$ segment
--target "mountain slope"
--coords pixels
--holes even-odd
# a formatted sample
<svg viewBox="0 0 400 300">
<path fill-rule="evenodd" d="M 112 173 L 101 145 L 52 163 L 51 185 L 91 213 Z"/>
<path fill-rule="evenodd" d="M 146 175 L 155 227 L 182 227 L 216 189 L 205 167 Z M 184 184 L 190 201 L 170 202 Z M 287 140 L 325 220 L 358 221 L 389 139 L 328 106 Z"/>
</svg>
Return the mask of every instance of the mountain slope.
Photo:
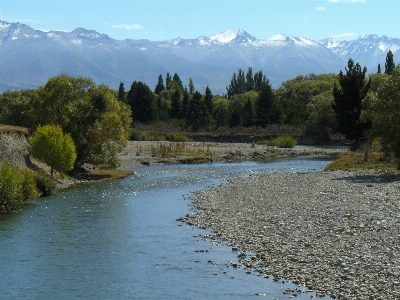
<svg viewBox="0 0 400 300">
<path fill-rule="evenodd" d="M 76 76 L 88 76 L 98 84 L 106 84 L 117 90 L 120 81 L 124 82 L 127 90 L 135 79 L 147 83 L 152 90 L 157 82 L 158 75 L 162 74 L 164 78 L 168 71 L 172 76 L 176 71 L 186 86 L 190 76 L 193 80 L 197 90 L 203 92 L 208 84 L 214 94 L 224 94 L 233 72 L 237 72 L 239 68 L 247 71 L 247 67 L 252 67 L 254 72 L 262 70 L 276 89 L 282 82 L 302 74 L 317 73 L 337 73 L 345 67 L 349 56 L 369 68 L 377 65 L 378 61 L 384 66 L 385 57 L 389 47 L 394 52 L 400 48 L 400 40 L 386 37 L 363 36 L 354 41 L 335 41 L 327 39 L 317 42 L 301 37 L 289 37 L 282 34 L 277 34 L 266 40 L 257 39 L 241 29 L 230 30 L 208 37 L 202 36 L 195 39 L 186 39 L 178 38 L 165 41 L 131 40 L 118 41 L 96 31 L 78 28 L 71 32 L 52 31 L 46 32 L 35 30 L 24 24 L 0 21 L 0 92 L 11 89 L 35 88 L 46 83 L 49 77 L 64 73 Z"/>
</svg>

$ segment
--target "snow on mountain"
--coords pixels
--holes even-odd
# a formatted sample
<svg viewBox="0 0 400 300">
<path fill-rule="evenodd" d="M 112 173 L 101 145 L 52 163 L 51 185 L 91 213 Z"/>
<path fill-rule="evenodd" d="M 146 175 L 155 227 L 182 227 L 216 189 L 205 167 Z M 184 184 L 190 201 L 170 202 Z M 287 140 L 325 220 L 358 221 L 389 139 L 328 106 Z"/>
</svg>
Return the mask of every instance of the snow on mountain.
<svg viewBox="0 0 400 300">
<path fill-rule="evenodd" d="M 241 29 L 235 29 L 233 30 L 228 30 L 210 37 L 210 41 L 215 43 L 216 42 L 220 43 L 221 44 L 225 44 L 233 42 L 240 43 L 250 43 L 256 41 L 257 39 L 252 36 L 245 31 Z"/>
<path fill-rule="evenodd" d="M 193 78 L 197 89 L 202 90 L 208 85 L 215 94 L 226 92 L 225 88 L 230 79 L 231 74 L 240 68 L 244 70 L 251 66 L 255 70 L 262 70 L 276 89 L 283 82 L 301 74 L 305 75 L 311 73 L 336 73 L 344 69 L 349 57 L 367 67 L 369 72 L 374 72 L 378 64 L 384 65 L 386 54 L 389 49 L 394 53 L 395 63 L 397 53 L 400 48 L 400 39 L 374 35 L 363 35 L 353 41 L 337 41 L 331 38 L 315 41 L 302 37 L 293 37 L 278 33 L 267 39 L 257 39 L 242 29 L 228 30 L 209 37 L 203 36 L 193 39 L 177 38 L 165 41 L 133 40 L 115 40 L 94 30 L 78 28 L 70 32 L 54 31 L 44 32 L 20 23 L 10 23 L 0 20 L 0 56 L 2 60 L 0 71 L 0 92 L 10 89 L 34 88 L 45 83 L 49 77 L 62 73 L 90 77 L 98 84 L 104 83 L 116 89 L 120 81 L 128 85 L 134 80 L 140 80 L 153 87 L 159 74 L 178 73 L 186 85 L 185 78 Z"/>
</svg>

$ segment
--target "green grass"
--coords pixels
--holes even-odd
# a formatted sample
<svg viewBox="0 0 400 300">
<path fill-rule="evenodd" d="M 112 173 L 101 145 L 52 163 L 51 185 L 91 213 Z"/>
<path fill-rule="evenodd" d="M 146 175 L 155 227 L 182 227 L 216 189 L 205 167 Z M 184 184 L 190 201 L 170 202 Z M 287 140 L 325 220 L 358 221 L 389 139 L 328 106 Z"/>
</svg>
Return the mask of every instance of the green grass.
<svg viewBox="0 0 400 300">
<path fill-rule="evenodd" d="M 288 135 L 284 135 L 271 140 L 261 140 L 257 143 L 260 144 L 268 146 L 276 146 L 280 148 L 291 148 L 295 147 L 297 143 L 296 139 Z"/>
</svg>

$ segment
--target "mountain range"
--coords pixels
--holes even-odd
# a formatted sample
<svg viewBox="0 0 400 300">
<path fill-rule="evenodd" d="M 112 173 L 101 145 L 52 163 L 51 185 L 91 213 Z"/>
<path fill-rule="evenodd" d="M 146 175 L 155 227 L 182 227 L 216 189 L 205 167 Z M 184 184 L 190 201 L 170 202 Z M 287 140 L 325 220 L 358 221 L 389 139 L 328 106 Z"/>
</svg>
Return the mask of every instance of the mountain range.
<svg viewBox="0 0 400 300">
<path fill-rule="evenodd" d="M 242 29 L 231 30 L 209 37 L 203 36 L 193 39 L 176 38 L 171 40 L 161 41 L 137 40 L 117 40 L 93 30 L 78 28 L 70 32 L 36 30 L 25 24 L 0 21 L 0 91 L 35 88 L 46 83 L 49 77 L 64 73 L 75 76 L 86 76 L 91 78 L 98 84 L 105 84 L 117 90 L 120 82 L 124 82 L 127 91 L 134 80 L 145 82 L 153 90 L 161 73 L 164 79 L 167 73 L 179 75 L 185 86 L 191 76 L 196 88 L 203 93 L 207 84 L 214 94 L 224 94 L 232 76 L 240 68 L 246 72 L 248 67 L 252 67 L 253 73 L 262 70 L 274 88 L 278 88 L 285 81 L 300 75 L 328 73 L 337 73 L 346 67 L 348 58 L 360 63 L 362 67 L 366 66 L 369 73 L 375 73 L 380 62 L 383 71 L 387 52 L 390 48 L 394 55 L 400 48 L 400 39 L 374 35 L 363 35 L 352 41 L 337 41 L 329 38 L 317 41 L 301 37 L 294 37 L 278 34 L 264 40 L 257 39 Z"/>
</svg>

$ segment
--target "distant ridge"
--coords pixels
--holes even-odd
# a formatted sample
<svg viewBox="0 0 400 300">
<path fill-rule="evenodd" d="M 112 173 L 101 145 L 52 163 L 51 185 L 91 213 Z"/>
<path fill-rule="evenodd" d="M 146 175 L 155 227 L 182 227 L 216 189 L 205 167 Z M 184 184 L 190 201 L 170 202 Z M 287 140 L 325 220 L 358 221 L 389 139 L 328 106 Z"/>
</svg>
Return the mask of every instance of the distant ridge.
<svg viewBox="0 0 400 300">
<path fill-rule="evenodd" d="M 345 68 L 348 57 L 368 68 L 368 72 L 376 72 L 378 63 L 384 66 L 386 54 L 390 48 L 396 61 L 396 53 L 400 48 L 400 39 L 368 34 L 351 41 L 337 41 L 330 38 L 315 41 L 302 37 L 293 37 L 278 33 L 267 39 L 257 39 L 242 29 L 227 30 L 209 37 L 203 36 L 192 39 L 177 38 L 164 41 L 134 40 L 117 40 L 96 31 L 83 28 L 77 28 L 71 32 L 54 31 L 44 32 L 21 23 L 10 23 L 0 20 L 0 91 L 33 88 L 45 84 L 49 77 L 57 75 L 63 72 L 75 76 L 86 76 L 91 78 L 98 84 L 106 84 L 116 90 L 121 80 L 128 88 L 134 80 L 144 81 L 153 90 L 159 74 L 163 75 L 177 73 L 186 86 L 190 76 L 193 80 L 196 88 L 203 93 L 208 84 L 214 94 L 224 94 L 233 72 L 252 67 L 254 72 L 262 70 L 276 89 L 284 82 L 299 75 L 329 73 L 337 73 Z"/>
</svg>

